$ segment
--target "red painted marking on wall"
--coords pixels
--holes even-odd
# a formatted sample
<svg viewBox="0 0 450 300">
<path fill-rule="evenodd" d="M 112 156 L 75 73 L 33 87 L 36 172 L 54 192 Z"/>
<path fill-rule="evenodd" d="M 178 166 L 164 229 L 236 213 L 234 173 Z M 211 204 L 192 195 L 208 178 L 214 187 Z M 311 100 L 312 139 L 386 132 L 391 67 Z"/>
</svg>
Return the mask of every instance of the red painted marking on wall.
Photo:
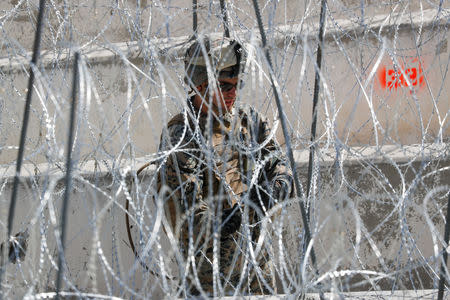
<svg viewBox="0 0 450 300">
<path fill-rule="evenodd" d="M 386 66 L 382 66 L 378 72 L 378 76 L 382 89 L 396 90 L 401 87 L 422 87 L 424 84 L 424 77 L 421 62 L 416 58 L 410 62 L 406 68 L 404 66 L 398 67 L 392 67 L 388 69 Z M 407 79 L 405 79 L 405 74 Z"/>
<path fill-rule="evenodd" d="M 382 88 L 385 89 L 386 89 L 386 68 L 384 65 L 378 73 L 378 75 Z"/>
</svg>

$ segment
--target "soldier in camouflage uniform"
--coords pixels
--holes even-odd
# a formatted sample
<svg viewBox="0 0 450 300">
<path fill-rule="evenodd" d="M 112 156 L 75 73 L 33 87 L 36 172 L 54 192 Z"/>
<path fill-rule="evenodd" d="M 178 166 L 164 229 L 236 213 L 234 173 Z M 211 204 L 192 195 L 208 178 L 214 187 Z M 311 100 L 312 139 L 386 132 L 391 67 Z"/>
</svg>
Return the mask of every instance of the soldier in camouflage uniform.
<svg viewBox="0 0 450 300">
<path fill-rule="evenodd" d="M 265 118 L 251 107 L 238 108 L 234 106 L 237 88 L 241 85 L 238 76 L 244 65 L 245 55 L 240 44 L 226 38 L 215 40 L 205 37 L 190 46 L 185 57 L 186 81 L 193 89 L 193 95 L 187 102 L 187 108 L 169 121 L 161 136 L 160 151 L 166 154 L 158 174 L 158 190 L 164 201 L 168 218 L 172 226 L 172 230 L 180 240 L 180 248 L 186 261 L 183 275 L 189 294 L 216 295 L 246 293 L 267 293 L 273 290 L 273 276 L 266 251 L 261 250 L 257 257 L 252 258 L 248 249 L 255 246 L 260 230 L 258 224 L 272 206 L 290 196 L 293 191 L 291 172 Z"/>
</svg>

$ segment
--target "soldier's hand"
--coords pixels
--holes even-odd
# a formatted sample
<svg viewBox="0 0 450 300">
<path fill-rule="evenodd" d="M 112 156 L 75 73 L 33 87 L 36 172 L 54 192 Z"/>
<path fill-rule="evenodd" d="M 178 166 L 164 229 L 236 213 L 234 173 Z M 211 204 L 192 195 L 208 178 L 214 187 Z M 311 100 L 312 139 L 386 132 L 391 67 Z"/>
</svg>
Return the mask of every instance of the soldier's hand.
<svg viewBox="0 0 450 300">
<path fill-rule="evenodd" d="M 284 201 L 287 197 L 288 198 L 291 192 L 291 185 L 289 184 L 284 180 L 275 180 L 273 185 L 272 188 L 272 192 L 273 198 L 274 198 L 280 201 Z"/>
<path fill-rule="evenodd" d="M 249 199 L 253 202 L 258 206 L 261 207 L 262 204 L 266 207 L 268 206 L 270 198 L 269 193 L 271 192 L 267 189 L 266 185 L 262 184 L 263 185 L 253 185 L 249 193 Z"/>
<path fill-rule="evenodd" d="M 2 248 L 7 247 L 6 252 L 7 250 L 9 260 L 11 263 L 15 263 L 19 261 L 23 261 L 25 257 L 27 249 L 28 243 L 28 239 L 29 235 L 28 230 L 26 230 L 16 234 L 14 237 L 12 237 L 8 243 L 4 242 L 0 244 L 0 255 L 2 255 L 4 250 L 5 249 Z"/>
<path fill-rule="evenodd" d="M 222 237 L 226 237 L 231 234 L 232 234 L 238 230 L 241 224 L 241 213 L 237 204 L 235 204 L 232 208 L 224 209 L 222 213 L 222 229 L 221 233 Z"/>
<path fill-rule="evenodd" d="M 266 208 L 270 208 L 274 206 L 277 201 L 283 201 L 288 198 L 291 192 L 291 184 L 281 179 L 275 179 L 272 183 L 268 184 L 263 183 L 259 186 L 254 185 L 251 190 L 249 196 L 251 200 L 260 206 L 261 202 Z"/>
</svg>

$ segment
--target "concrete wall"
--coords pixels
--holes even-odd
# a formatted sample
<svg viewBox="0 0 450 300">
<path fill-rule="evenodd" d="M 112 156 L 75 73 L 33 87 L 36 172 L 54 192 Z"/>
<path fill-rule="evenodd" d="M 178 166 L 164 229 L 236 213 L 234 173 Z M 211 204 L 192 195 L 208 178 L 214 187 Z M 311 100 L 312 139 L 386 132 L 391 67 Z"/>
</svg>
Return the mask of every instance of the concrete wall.
<svg viewBox="0 0 450 300">
<path fill-rule="evenodd" d="M 112 7 L 110 2 L 72 2 L 65 13 L 65 2 L 59 1 L 50 7 L 42 46 L 53 51 L 44 51 L 36 85 L 28 134 L 26 157 L 31 163 L 54 162 L 63 160 L 72 77 L 70 44 L 80 46 L 85 65 L 82 71 L 84 81 L 81 94 L 77 146 L 81 162 L 96 159 L 118 159 L 123 156 L 124 145 L 131 144 L 136 157 L 155 153 L 163 124 L 183 106 L 188 90 L 183 84 L 182 57 L 190 31 L 191 13 L 189 0 L 176 6 L 164 1 L 158 3 L 141 1 L 143 29 L 148 27 L 144 21 L 151 19 L 153 26 L 146 36 L 152 39 L 148 42 L 141 36 L 129 36 L 133 19 L 138 11 L 133 2 L 126 2 L 130 7 Z M 319 130 L 319 144 L 342 143 L 353 146 L 442 142 L 448 140 L 450 129 L 448 125 L 449 99 L 447 66 L 449 61 L 447 8 L 429 3 L 419 6 L 402 2 L 378 5 L 370 1 L 358 9 L 359 1 L 334 1 L 329 4 L 322 78 L 325 85 L 320 97 Z M 313 93 L 318 6 L 311 2 L 283 1 L 262 6 L 282 100 L 291 128 L 296 150 L 308 147 Z M 28 76 L 26 72 L 32 38 L 27 17 L 34 16 L 36 8 L 31 1 L 13 1 L 2 4 L 7 13 L 4 21 L 9 30 L 3 33 L 3 58 L 0 62 L 0 164 L 12 165 L 16 159 Z M 246 86 L 240 94 L 240 102 L 252 104 L 274 121 L 277 113 L 267 75 L 267 64 L 257 50 L 245 77 Z M 232 5 L 233 34 L 248 45 L 258 45 L 258 33 L 249 3 L 241 7 Z M 383 87 L 380 78 L 391 72 L 399 76 L 392 81 L 401 82 L 402 72 L 414 69 L 423 75 L 423 82 L 408 87 L 405 80 L 399 87 Z M 205 32 L 220 32 L 216 3 L 211 7 L 200 2 L 200 23 Z M 167 24 L 171 36 L 164 35 L 162 24 Z M 98 27 L 86 26 L 86 18 L 96 23 Z M 278 130 L 279 142 L 283 144 L 282 130 Z M 67 43 L 67 36 L 71 31 L 73 40 Z M 13 4 L 19 7 L 10 11 Z"/>
<path fill-rule="evenodd" d="M 418 147 L 407 146 L 400 151 L 392 147 L 360 149 L 354 148 L 340 153 L 318 152 L 317 172 L 313 182 L 318 194 L 310 202 L 312 227 L 319 270 L 325 289 L 352 290 L 429 289 L 435 287 L 439 266 L 434 256 L 441 252 L 444 223 L 444 215 L 450 183 L 449 147 L 444 145 L 428 145 L 423 151 Z M 130 298 L 133 293 L 155 299 L 165 296 L 173 298 L 177 281 L 164 282 L 150 274 L 134 259 L 126 233 L 123 185 L 123 173 L 132 163 L 124 161 L 106 173 L 108 166 L 91 164 L 77 171 L 69 206 L 66 262 L 67 290 Z M 8 264 L 4 291 L 7 298 L 20 298 L 27 293 L 33 294 L 53 291 L 57 256 L 55 241 L 55 231 L 58 227 L 64 187 L 59 169 L 49 169 L 40 176 L 24 176 L 21 182 L 13 230 L 16 233 L 29 229 L 28 248 L 24 260 L 19 264 Z M 281 210 L 281 216 L 267 229 L 274 234 L 266 236 L 265 246 L 275 245 L 274 263 L 282 271 L 276 271 L 277 275 L 289 274 L 298 277 L 301 262 L 302 224 L 298 203 L 294 200 Z M 144 196 L 153 175 L 154 166 L 143 173 L 140 197 L 133 196 L 133 205 L 130 211 L 134 243 L 139 244 L 138 226 L 142 231 L 144 244 L 149 242 L 158 212 L 150 198 Z M 161 227 L 145 262 L 154 270 L 159 270 L 164 260 L 167 273 L 177 276 L 177 271 L 172 248 Z M 3 169 L 0 209 L 2 221 L 6 219 L 12 181 Z M 305 187 L 308 152 L 296 152 L 296 161 Z M 314 282 L 318 278 L 307 268 L 307 282 Z M 136 160 L 134 170 L 141 166 L 145 160 Z M 278 293 L 287 292 L 279 282 Z M 33 174 L 33 166 L 26 166 L 26 170 Z M 333 275 L 335 271 L 342 271 L 341 275 Z M 279 240 L 284 251 L 279 251 Z M 427 216 L 433 225 L 427 223 Z M 336 157 L 341 157 L 336 165 Z"/>
<path fill-rule="evenodd" d="M 139 40 L 143 38 L 171 38 L 192 34 L 192 0 L 180 0 L 176 1 L 164 0 L 151 1 L 145 0 L 119 1 L 102 0 L 88 1 L 79 0 L 69 1 L 56 0 L 48 3 L 47 12 L 46 33 L 43 45 L 45 49 L 64 49 L 71 40 L 80 45 L 91 44 L 100 44 Z M 20 51 L 32 50 L 36 18 L 39 0 L 7 0 L 0 3 L 4 29 L 2 33 L 2 48 L 0 56 L 10 56 L 13 49 Z M 340 0 L 342 1 L 328 1 L 329 12 L 337 19 L 349 19 L 357 24 L 363 22 L 370 23 L 374 16 L 399 12 L 417 12 L 423 9 L 439 10 L 439 1 L 381 1 Z M 312 24 L 317 23 L 321 2 L 300 0 L 282 0 L 272 2 L 258 1 L 261 10 L 264 23 L 269 26 L 289 25 L 301 23 Z M 233 30 L 256 27 L 254 8 L 251 1 L 225 1 L 228 3 L 229 19 Z M 198 27 L 200 31 L 214 32 L 221 30 L 220 1 L 198 0 Z M 447 8 L 444 3 L 443 8 Z"/>
</svg>

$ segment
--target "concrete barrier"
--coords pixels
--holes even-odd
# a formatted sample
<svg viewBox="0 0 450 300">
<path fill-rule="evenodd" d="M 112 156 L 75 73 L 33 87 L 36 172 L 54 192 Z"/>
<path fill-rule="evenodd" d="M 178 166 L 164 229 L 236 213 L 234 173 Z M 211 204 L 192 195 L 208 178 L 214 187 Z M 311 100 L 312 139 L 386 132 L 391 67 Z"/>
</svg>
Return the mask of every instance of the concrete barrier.
<svg viewBox="0 0 450 300">
<path fill-rule="evenodd" d="M 325 288 L 338 291 L 408 289 L 434 289 L 439 268 L 438 256 L 441 250 L 444 221 L 442 217 L 450 184 L 450 171 L 449 148 L 447 144 L 417 146 L 343 149 L 341 153 L 319 152 L 314 179 L 315 195 L 310 201 L 311 223 L 319 269 L 319 278 L 307 270 L 308 281 L 315 282 L 322 280 Z M 107 295 L 125 298 L 144 296 L 157 299 L 164 296 L 167 291 L 176 291 L 177 279 L 165 281 L 148 273 L 135 257 L 130 248 L 126 232 L 125 217 L 124 175 L 142 166 L 147 159 L 142 158 L 131 161 L 90 163 L 76 170 L 69 208 L 66 260 L 66 291 Z M 59 212 L 63 194 L 63 172 L 55 165 L 25 166 L 19 190 L 13 233 L 28 231 L 28 251 L 22 263 L 8 264 L 3 290 L 7 298 L 16 298 L 54 291 L 57 255 L 55 238 L 59 223 Z M 292 272 L 298 272 L 301 262 L 302 225 L 298 203 L 294 200 L 281 210 L 281 214 L 269 229 L 277 234 L 267 236 L 268 242 L 275 245 L 281 242 L 284 256 L 274 247 L 275 265 L 287 264 Z M 132 227 L 139 220 L 142 232 L 141 247 L 148 243 L 158 210 L 142 192 L 130 210 Z M 178 271 L 171 255 L 173 248 L 161 229 L 157 232 L 160 237 L 151 248 L 145 260 L 153 270 L 161 271 L 161 260 L 166 262 L 165 270 L 176 277 Z M 12 167 L 1 171 L 0 213 L 5 221 L 12 185 Z M 307 152 L 295 152 L 296 160 L 303 182 L 306 172 Z M 144 191 L 149 185 L 154 173 L 154 166 L 144 172 L 140 186 Z M 137 248 L 140 240 L 135 226 L 132 230 Z M 277 293 L 285 293 L 280 282 Z M 433 222 L 427 224 L 427 217 Z"/>
<path fill-rule="evenodd" d="M 447 21 L 436 9 L 428 9 L 410 13 L 372 15 L 364 26 L 347 19 L 328 19 L 327 24 L 322 75 L 323 89 L 320 97 L 318 130 L 319 144 L 337 140 L 349 146 L 436 143 L 446 142 L 450 133 L 448 118 L 450 96 L 447 83 L 448 41 Z M 84 63 L 82 70 L 81 111 L 79 115 L 78 139 L 81 161 L 119 159 L 124 145 L 133 145 L 137 157 L 155 153 L 163 125 L 185 105 L 188 89 L 183 83 L 183 66 L 182 57 L 189 36 L 120 42 L 82 48 Z M 285 25 L 272 28 L 269 37 L 273 45 L 272 52 L 283 104 L 293 132 L 294 145 L 298 151 L 308 147 L 311 119 L 313 83 L 317 25 L 307 22 L 303 24 Z M 68 101 L 71 89 L 71 55 L 72 48 L 63 48 L 56 52 L 48 51 L 43 53 L 37 79 L 28 136 L 26 156 L 34 163 L 62 160 L 67 129 Z M 1 165 L 13 164 L 17 156 L 17 148 L 27 81 L 28 53 L 24 56 L 10 56 L 0 59 L 0 125 L 3 130 L 0 137 Z M 267 69 L 263 58 L 254 46 L 259 44 L 257 30 L 234 32 L 253 53 L 244 80 L 247 84 L 239 94 L 239 103 L 251 104 L 275 122 L 277 117 L 267 76 Z M 283 144 L 283 135 L 277 130 L 278 140 Z M 417 30 L 423 42 L 418 42 Z"/>
</svg>

